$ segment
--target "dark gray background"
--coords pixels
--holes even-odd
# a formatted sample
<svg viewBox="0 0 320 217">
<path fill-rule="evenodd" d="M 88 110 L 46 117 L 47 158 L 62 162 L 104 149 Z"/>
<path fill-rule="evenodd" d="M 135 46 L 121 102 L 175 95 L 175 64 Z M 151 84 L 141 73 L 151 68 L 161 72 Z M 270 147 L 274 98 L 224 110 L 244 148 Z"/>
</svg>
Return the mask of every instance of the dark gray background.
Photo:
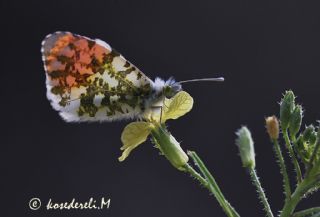
<svg viewBox="0 0 320 217">
<path fill-rule="evenodd" d="M 319 97 L 320 47 L 319 6 L 308 1 L 242 1 L 236 0 L 214 1 L 210 0 L 196 1 L 126 1 L 116 0 L 64 1 L 7 1 L 1 0 L 1 115 L 1 200 L 1 216 L 66 216 L 145 217 L 225 216 L 217 203 L 195 180 L 176 170 L 147 142 L 133 152 L 124 163 L 119 163 L 117 159 L 120 154 L 120 134 L 127 122 L 80 124 L 65 124 L 50 106 L 45 94 L 45 75 L 42 64 L 40 50 L 41 41 L 47 34 L 59 30 L 66 30 L 93 38 L 99 38 L 106 41 L 153 79 L 157 76 L 164 78 L 173 76 L 178 80 L 203 77 L 224 76 L 227 80 L 223 83 L 202 83 L 184 85 L 184 89 L 194 97 L 195 105 L 192 111 L 181 119 L 169 123 L 171 132 L 181 141 L 183 148 L 197 151 L 212 171 L 226 196 L 242 216 L 264 216 L 254 188 L 240 162 L 237 149 L 234 144 L 235 130 L 245 124 L 252 130 L 257 156 L 257 168 L 273 209 L 278 210 L 283 206 L 283 198 L 281 178 L 264 125 L 264 116 L 278 114 L 278 102 L 285 89 L 293 89 L 306 110 L 305 123 L 315 122 L 319 117 L 320 106 Z M 62 202 L 74 198 L 83 202 L 90 197 L 99 198 L 103 196 L 111 199 L 111 207 L 102 211 L 47 211 L 43 209 L 32 211 L 28 208 L 28 201 L 33 197 L 40 197 L 45 204 L 49 198 Z M 299 209 L 319 205 L 320 195 L 314 195 L 303 202 Z"/>
</svg>

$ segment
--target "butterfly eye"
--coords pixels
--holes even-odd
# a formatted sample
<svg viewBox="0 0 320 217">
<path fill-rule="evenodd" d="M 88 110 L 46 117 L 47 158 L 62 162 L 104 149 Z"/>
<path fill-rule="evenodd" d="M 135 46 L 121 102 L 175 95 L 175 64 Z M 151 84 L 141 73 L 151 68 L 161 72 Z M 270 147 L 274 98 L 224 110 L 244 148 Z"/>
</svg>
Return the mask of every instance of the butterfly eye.
<svg viewBox="0 0 320 217">
<path fill-rule="evenodd" d="M 164 86 L 163 89 L 163 95 L 168 98 L 170 98 L 171 93 L 171 89 L 170 86 Z"/>
<path fill-rule="evenodd" d="M 174 86 L 164 86 L 163 91 L 164 96 L 168 98 L 170 98 L 176 95 L 176 93 L 180 91 L 181 90 L 181 86 L 180 85 L 178 86 L 172 85 Z"/>
</svg>

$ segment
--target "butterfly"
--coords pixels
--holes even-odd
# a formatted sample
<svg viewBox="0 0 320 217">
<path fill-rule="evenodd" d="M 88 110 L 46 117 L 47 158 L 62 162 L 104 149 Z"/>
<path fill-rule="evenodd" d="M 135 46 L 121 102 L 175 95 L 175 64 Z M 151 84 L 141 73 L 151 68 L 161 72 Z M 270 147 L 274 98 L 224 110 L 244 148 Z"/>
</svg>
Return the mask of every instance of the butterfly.
<svg viewBox="0 0 320 217">
<path fill-rule="evenodd" d="M 153 109 L 163 105 L 164 98 L 170 98 L 182 90 L 181 84 L 186 82 L 201 81 L 223 81 L 223 78 L 212 78 L 196 79 L 177 82 L 171 77 L 166 81 L 158 77 L 153 81 L 127 60 L 119 53 L 105 42 L 99 39 L 93 39 L 68 32 L 56 32 L 46 36 L 42 43 L 41 51 L 46 75 L 47 96 L 53 108 L 58 111 L 61 117 L 68 122 L 99 121 L 108 121 L 126 119 L 141 119 Z"/>
</svg>

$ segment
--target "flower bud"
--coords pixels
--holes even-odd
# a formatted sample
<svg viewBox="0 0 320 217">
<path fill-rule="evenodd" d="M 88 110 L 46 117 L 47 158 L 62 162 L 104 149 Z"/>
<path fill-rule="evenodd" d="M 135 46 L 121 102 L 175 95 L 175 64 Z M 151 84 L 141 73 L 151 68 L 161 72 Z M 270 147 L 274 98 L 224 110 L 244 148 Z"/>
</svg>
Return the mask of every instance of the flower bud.
<svg viewBox="0 0 320 217">
<path fill-rule="evenodd" d="M 295 136 L 299 131 L 301 126 L 303 114 L 302 106 L 301 105 L 297 105 L 294 109 L 291 116 L 289 126 L 289 131 L 291 136 Z"/>
<path fill-rule="evenodd" d="M 187 155 L 183 150 L 180 145 L 176 140 L 167 130 L 160 126 L 151 131 L 151 133 L 157 146 L 165 157 L 167 158 L 174 167 L 180 170 L 184 170 L 184 167 L 187 163 L 189 159 Z"/>
<path fill-rule="evenodd" d="M 303 140 L 306 142 L 310 142 L 310 138 L 312 141 L 312 134 L 316 133 L 315 132 L 315 129 L 313 125 L 312 124 L 308 126 L 307 126 L 303 133 Z"/>
<path fill-rule="evenodd" d="M 236 135 L 239 137 L 236 139 L 236 143 L 239 148 L 240 155 L 242 162 L 243 166 L 247 168 L 254 169 L 255 167 L 255 159 L 254 144 L 252 139 L 251 134 L 247 127 L 243 126 L 243 127 L 239 129 L 236 133 Z"/>
<path fill-rule="evenodd" d="M 280 105 L 280 119 L 282 131 L 288 129 L 291 116 L 295 106 L 294 104 L 295 98 L 294 93 L 291 91 L 286 91 L 285 95 L 284 96 L 281 100 Z"/>
<path fill-rule="evenodd" d="M 298 149 L 304 151 L 304 142 L 302 136 L 301 135 L 297 138 L 296 143 L 296 145 Z"/>
<path fill-rule="evenodd" d="M 297 155 L 305 162 L 310 158 L 308 150 L 309 150 L 309 145 L 303 141 L 303 137 L 301 134 L 297 139 L 295 143 L 295 148 L 297 152 Z"/>
<path fill-rule="evenodd" d="M 275 117 L 277 116 L 270 116 L 265 119 L 266 123 L 266 125 L 267 131 L 271 140 L 277 140 L 279 137 L 279 123 L 277 118 Z"/>
<path fill-rule="evenodd" d="M 317 140 L 317 134 L 318 133 L 314 132 L 310 135 L 309 142 L 311 144 L 315 144 Z"/>
</svg>

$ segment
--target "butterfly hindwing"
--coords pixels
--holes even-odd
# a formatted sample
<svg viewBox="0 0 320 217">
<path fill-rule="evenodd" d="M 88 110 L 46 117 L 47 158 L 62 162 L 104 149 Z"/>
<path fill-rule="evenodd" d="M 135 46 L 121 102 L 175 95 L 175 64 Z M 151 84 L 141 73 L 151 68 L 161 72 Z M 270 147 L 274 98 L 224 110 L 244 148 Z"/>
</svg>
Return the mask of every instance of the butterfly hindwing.
<svg viewBox="0 0 320 217">
<path fill-rule="evenodd" d="M 46 37 L 42 44 L 42 52 L 44 64 L 46 72 L 47 96 L 54 108 L 59 111 L 61 116 L 67 121 L 104 121 L 137 117 L 142 111 L 144 106 L 144 102 L 149 96 L 152 90 L 152 81 L 133 65 L 113 49 L 106 43 L 98 39 L 94 40 L 67 32 L 56 32 Z"/>
</svg>

